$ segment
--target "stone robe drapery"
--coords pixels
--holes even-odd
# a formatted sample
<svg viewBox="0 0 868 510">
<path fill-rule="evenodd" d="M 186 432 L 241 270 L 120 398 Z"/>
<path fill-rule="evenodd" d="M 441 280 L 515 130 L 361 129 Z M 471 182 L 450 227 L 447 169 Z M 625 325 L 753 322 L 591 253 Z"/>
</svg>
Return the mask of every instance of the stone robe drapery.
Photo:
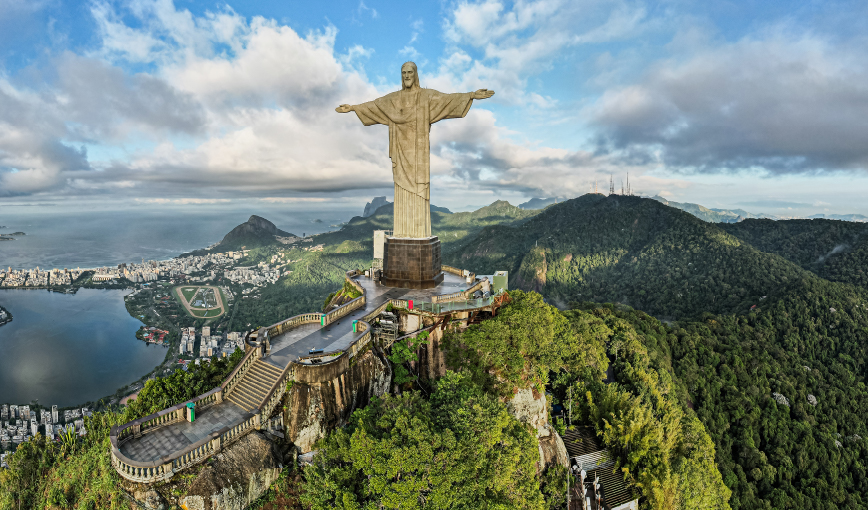
<svg viewBox="0 0 868 510">
<path fill-rule="evenodd" d="M 354 106 L 355 113 L 365 126 L 383 124 L 389 126 L 389 155 L 391 159 L 395 189 L 393 236 L 405 238 L 426 238 L 431 236 L 430 203 L 430 125 L 444 119 L 465 117 L 472 104 L 471 93 L 444 94 L 432 89 L 419 88 L 415 90 L 407 89 L 391 93 L 375 100 Z"/>
</svg>

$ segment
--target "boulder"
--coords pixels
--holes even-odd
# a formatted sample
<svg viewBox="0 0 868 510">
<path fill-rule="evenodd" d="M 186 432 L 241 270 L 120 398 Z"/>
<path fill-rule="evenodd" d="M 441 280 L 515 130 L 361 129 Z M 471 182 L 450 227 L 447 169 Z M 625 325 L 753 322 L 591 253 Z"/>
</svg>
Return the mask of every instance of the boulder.
<svg viewBox="0 0 868 510">
<path fill-rule="evenodd" d="M 137 510 L 166 510 L 169 508 L 168 504 L 161 494 L 160 494 L 155 490 L 152 489 L 148 490 L 134 491 L 133 498 L 135 499 L 134 508 Z"/>
<path fill-rule="evenodd" d="M 540 466 L 541 470 L 546 469 L 555 465 L 559 465 L 563 467 L 569 467 L 569 456 L 562 439 L 556 430 L 549 428 L 549 434 L 545 436 L 539 437 Z"/>
</svg>

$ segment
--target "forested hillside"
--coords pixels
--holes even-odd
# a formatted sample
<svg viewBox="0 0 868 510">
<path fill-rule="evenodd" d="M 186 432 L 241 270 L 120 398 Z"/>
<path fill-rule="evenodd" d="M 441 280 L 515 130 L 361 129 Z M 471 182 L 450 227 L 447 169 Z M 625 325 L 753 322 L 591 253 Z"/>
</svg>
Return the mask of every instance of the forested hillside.
<svg viewBox="0 0 868 510">
<path fill-rule="evenodd" d="M 673 368 L 672 390 L 684 404 L 693 407 L 717 446 L 716 463 L 732 493 L 732 508 L 858 508 L 868 504 L 868 450 L 865 419 L 868 414 L 868 292 L 863 288 L 820 278 L 861 284 L 866 267 L 864 225 L 824 220 L 776 222 L 752 219 L 735 225 L 712 225 L 652 201 L 633 197 L 588 195 L 549 208 L 520 226 L 491 226 L 456 249 L 447 263 L 474 268 L 483 273 L 501 269 L 511 270 L 511 285 L 539 290 L 554 303 L 614 302 L 622 305 L 574 305 L 608 320 L 608 313 L 630 323 L 656 364 Z M 673 320 L 671 327 L 624 304 Z"/>
<path fill-rule="evenodd" d="M 752 219 L 735 224 L 720 225 L 723 230 L 765 252 L 777 254 L 828 280 L 855 284 L 868 289 L 868 224 L 836 220 L 820 219 L 775 221 L 758 219 Z"/>
<path fill-rule="evenodd" d="M 791 282 L 813 275 L 778 256 L 764 253 L 724 231 L 717 225 L 704 222 L 687 213 L 664 205 L 654 200 L 627 196 L 606 196 L 589 194 L 548 208 L 519 226 L 491 226 L 444 255 L 444 262 L 459 267 L 472 267 L 481 274 L 502 270 L 510 271 L 511 286 L 536 290 L 563 306 L 572 301 L 621 302 L 661 317 L 695 316 L 704 312 L 725 313 L 745 312 L 764 299 L 774 299 Z"/>
<path fill-rule="evenodd" d="M 741 316 L 708 314 L 700 321 L 679 321 L 669 328 L 647 314 L 627 308 L 586 304 L 576 306 L 604 316 L 611 314 L 630 323 L 660 364 L 673 367 L 681 401 L 693 407 L 713 439 L 717 449 L 716 461 L 727 486 L 734 491 L 730 503 L 734 509 L 775 508 L 861 508 L 868 504 L 868 448 L 865 418 L 868 414 L 868 388 L 864 385 L 868 355 L 868 295 L 852 287 L 811 279 L 793 285 L 787 297 Z"/>
</svg>

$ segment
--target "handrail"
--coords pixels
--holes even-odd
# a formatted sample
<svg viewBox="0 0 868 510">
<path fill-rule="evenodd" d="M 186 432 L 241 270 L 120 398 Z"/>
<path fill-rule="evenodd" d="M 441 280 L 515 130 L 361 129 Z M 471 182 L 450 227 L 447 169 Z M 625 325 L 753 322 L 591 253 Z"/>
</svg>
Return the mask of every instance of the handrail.
<svg viewBox="0 0 868 510">
<path fill-rule="evenodd" d="M 359 320 L 357 323 L 357 332 L 353 340 L 346 349 L 340 349 L 332 351 L 303 356 L 298 357 L 294 362 L 304 366 L 309 366 L 311 365 L 299 362 L 303 360 L 318 359 L 336 356 L 335 359 L 329 361 L 321 364 L 316 364 L 319 366 L 337 361 L 342 355 L 348 353 L 351 358 L 358 352 L 359 348 L 355 347 L 361 342 L 363 343 L 362 347 L 367 344 L 367 340 L 370 340 L 371 326 L 366 320 Z"/>
<path fill-rule="evenodd" d="M 213 432 L 207 437 L 178 451 L 148 462 L 135 461 L 122 454 L 119 447 L 130 439 L 164 426 L 170 425 L 184 420 L 184 410 L 188 403 L 196 402 L 200 404 L 199 409 L 205 409 L 221 401 L 232 392 L 256 360 L 261 357 L 264 338 L 273 338 L 292 328 L 308 323 L 319 322 L 325 325 L 332 323 L 350 312 L 366 305 L 366 290 L 353 279 L 363 272 L 355 270 L 347 272 L 346 280 L 361 292 L 361 296 L 326 314 L 320 313 L 301 314 L 247 334 L 244 341 L 251 348 L 221 385 L 192 399 L 125 424 L 113 426 L 110 433 L 113 467 L 125 478 L 135 482 L 150 483 L 169 479 L 175 472 L 202 461 L 241 437 L 267 420 L 286 391 L 287 382 L 294 377 L 299 367 L 311 367 L 298 361 L 305 359 L 335 355 L 335 359 L 326 364 L 340 360 L 345 356 L 351 359 L 362 352 L 371 340 L 372 329 L 369 321 L 390 305 L 407 308 L 409 302 L 402 300 L 390 300 L 357 322 L 357 331 L 348 347 L 344 350 L 303 357 L 287 364 L 255 412 L 242 415 L 241 422 Z"/>
<path fill-rule="evenodd" d="M 459 276 L 465 276 L 463 270 L 450 266 L 441 264 L 441 270 Z"/>
<path fill-rule="evenodd" d="M 228 394 L 231 390 L 230 386 L 236 376 L 240 377 L 253 362 L 251 360 L 258 350 L 252 348 L 244 357 L 221 385 L 221 388 Z"/>
</svg>

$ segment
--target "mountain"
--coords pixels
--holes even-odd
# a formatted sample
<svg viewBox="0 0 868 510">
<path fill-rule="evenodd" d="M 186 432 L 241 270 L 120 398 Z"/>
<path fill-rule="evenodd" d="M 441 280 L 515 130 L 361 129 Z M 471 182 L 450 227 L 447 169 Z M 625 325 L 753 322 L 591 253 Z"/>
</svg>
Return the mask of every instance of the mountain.
<svg viewBox="0 0 868 510">
<path fill-rule="evenodd" d="M 432 231 L 433 235 L 439 236 L 444 250 L 448 250 L 450 246 L 470 235 L 474 235 L 485 227 L 493 225 L 519 223 L 538 214 L 540 210 L 523 210 L 504 201 L 498 201 L 472 212 L 451 213 L 448 209 L 432 206 L 431 211 Z M 372 231 L 377 230 L 392 230 L 394 205 L 389 203 L 377 209 L 375 214 L 369 217 L 354 217 L 338 231 L 316 236 L 316 242 L 337 245 L 345 241 L 353 241 L 361 243 L 371 250 L 367 256 L 372 256 Z"/>
<path fill-rule="evenodd" d="M 832 219 L 848 221 L 855 222 L 868 222 L 868 216 L 860 214 L 828 214 L 828 215 L 820 213 L 821 214 L 815 214 L 808 217 L 810 219 Z"/>
<path fill-rule="evenodd" d="M 775 218 L 764 214 L 756 215 L 741 209 L 736 209 L 732 210 L 707 208 L 701 205 L 692 203 L 682 203 L 670 201 L 660 196 L 649 197 L 668 206 L 683 210 L 707 222 L 720 223 L 734 223 L 747 218 Z"/>
<path fill-rule="evenodd" d="M 541 198 L 535 197 L 528 201 L 518 205 L 519 208 L 528 210 L 531 209 L 543 209 L 548 206 L 568 199 L 561 197 L 557 197 Z"/>
<path fill-rule="evenodd" d="M 720 225 L 723 230 L 765 252 L 776 254 L 830 281 L 851 283 L 868 289 L 868 224 L 849 221 L 823 219 L 803 220 L 783 220 L 775 221 L 759 219 L 750 219 L 736 224 Z"/>
<path fill-rule="evenodd" d="M 827 220 L 774 221 L 753 219 L 734 224 L 714 224 L 654 200 L 625 196 L 587 195 L 550 207 L 522 223 L 490 226 L 463 240 L 443 258 L 445 263 L 458 267 L 470 267 L 483 274 L 502 269 L 510 271 L 510 288 L 535 289 L 560 307 L 570 303 L 605 317 L 617 316 L 610 327 L 627 333 L 629 324 L 639 334 L 652 359 L 671 370 L 683 407 L 693 409 L 715 442 L 715 462 L 732 496 L 729 503 L 733 509 L 774 508 L 810 509 L 818 501 L 832 501 L 840 508 L 864 506 L 868 499 L 868 478 L 864 467 L 868 445 L 868 387 L 868 289 L 819 277 L 829 262 L 865 255 L 865 225 Z M 847 277 L 864 275 L 866 258 L 853 258 Z M 667 319 L 666 325 L 624 304 Z M 823 256 L 826 266 L 813 266 Z"/>
<path fill-rule="evenodd" d="M 239 249 L 243 246 L 249 249 L 257 247 L 279 244 L 275 237 L 296 237 L 294 234 L 286 232 L 277 228 L 273 223 L 266 219 L 256 215 L 252 215 L 248 221 L 237 226 L 228 233 L 215 248 L 221 250 L 235 250 Z"/>
<path fill-rule="evenodd" d="M 362 217 L 365 218 L 369 217 L 375 214 L 378 209 L 383 206 L 393 204 L 386 199 L 386 196 L 379 196 L 381 197 L 376 197 L 370 202 L 366 203 Z"/>
<path fill-rule="evenodd" d="M 384 195 L 380 197 L 376 197 L 370 202 L 366 204 L 364 211 L 361 217 L 366 218 L 375 215 L 380 208 L 394 203 L 388 201 Z M 429 209 L 433 212 L 439 212 L 447 214 L 451 214 L 451 212 L 448 208 L 436 206 L 432 204 Z"/>
<path fill-rule="evenodd" d="M 705 222 L 686 212 L 664 205 L 658 201 L 631 196 L 589 194 L 549 207 L 520 224 L 490 226 L 449 249 L 444 248 L 444 263 L 458 267 L 471 267 L 481 274 L 490 274 L 498 270 L 510 271 L 510 287 L 538 291 L 561 305 L 573 301 L 620 302 L 658 316 L 673 317 L 696 316 L 705 312 L 724 313 L 746 312 L 766 296 L 775 296 L 792 281 L 816 276 L 778 256 L 762 252 L 724 231 L 717 224 Z"/>
</svg>

